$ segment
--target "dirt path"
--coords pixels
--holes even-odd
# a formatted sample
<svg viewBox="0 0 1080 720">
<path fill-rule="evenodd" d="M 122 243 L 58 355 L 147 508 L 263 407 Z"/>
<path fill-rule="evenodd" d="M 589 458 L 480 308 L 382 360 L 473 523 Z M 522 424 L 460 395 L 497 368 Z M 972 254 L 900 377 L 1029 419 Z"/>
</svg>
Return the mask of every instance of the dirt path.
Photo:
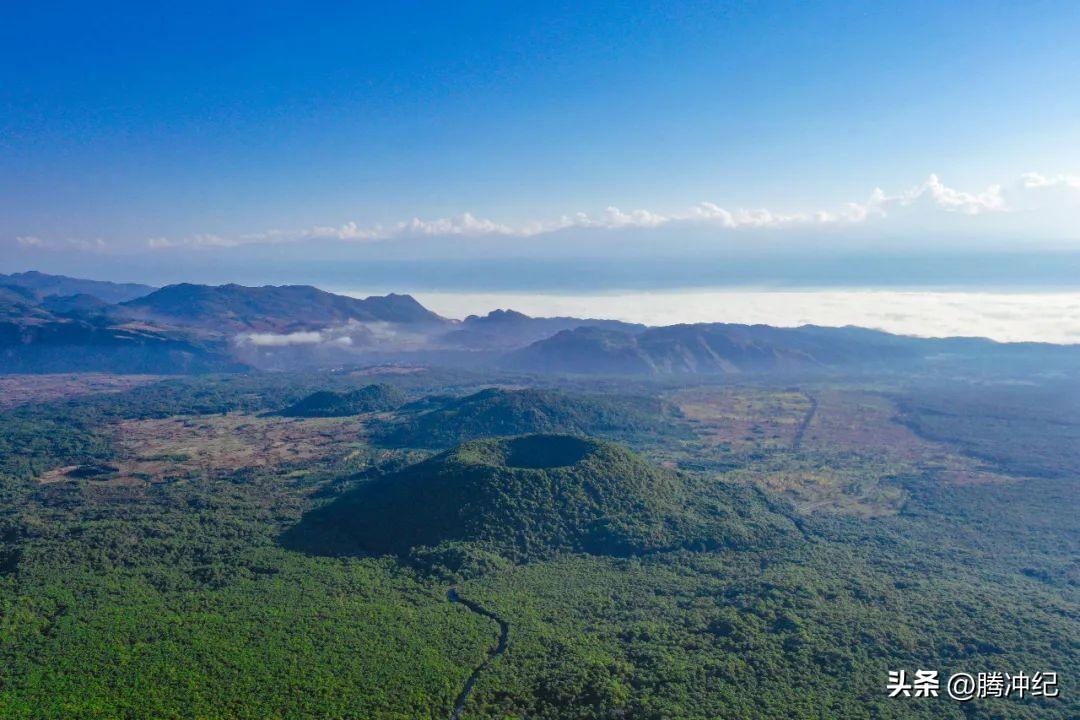
<svg viewBox="0 0 1080 720">
<path fill-rule="evenodd" d="M 461 597 L 454 586 L 447 591 L 447 599 L 452 602 L 461 604 L 474 613 L 494 620 L 499 624 L 500 632 L 497 644 L 493 648 L 489 649 L 487 658 L 473 670 L 457 699 L 450 720 L 460 720 L 464 708 L 470 694 L 482 671 L 488 667 L 490 663 L 505 652 L 508 644 L 509 630 L 509 624 L 495 613 L 474 602 Z"/>
<path fill-rule="evenodd" d="M 810 406 L 807 412 L 799 426 L 794 436 L 792 444 L 792 450 L 797 450 L 801 449 L 802 442 L 805 434 L 815 416 L 818 409 L 818 401 L 816 397 L 804 393 L 810 402 Z"/>
</svg>

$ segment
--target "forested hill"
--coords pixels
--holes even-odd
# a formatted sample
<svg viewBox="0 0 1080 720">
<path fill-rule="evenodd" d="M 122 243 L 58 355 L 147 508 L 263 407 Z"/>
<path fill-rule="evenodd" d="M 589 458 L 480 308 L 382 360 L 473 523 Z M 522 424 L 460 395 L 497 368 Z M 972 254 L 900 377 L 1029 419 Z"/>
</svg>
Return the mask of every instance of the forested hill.
<svg viewBox="0 0 1080 720">
<path fill-rule="evenodd" d="M 789 520 L 772 514 L 754 495 L 732 489 L 728 498 L 715 490 L 707 513 L 702 511 L 693 489 L 679 474 L 652 466 L 621 445 L 570 435 L 529 435 L 470 442 L 388 477 L 361 484 L 357 489 L 311 514 L 287 535 L 287 543 L 311 551 L 332 553 L 365 552 L 402 554 L 455 542 L 466 542 L 516 561 L 547 557 L 561 550 L 623 556 L 681 548 L 769 547 L 792 530 Z"/>
<path fill-rule="evenodd" d="M 668 436 L 679 431 L 680 412 L 675 407 L 651 397 L 574 394 L 553 390 L 489 388 L 464 397 L 439 399 L 434 408 L 410 415 L 381 427 L 377 434 L 383 444 L 405 446 L 445 448 L 468 440 L 485 437 L 534 433 L 566 433 L 624 437 L 638 435 L 657 437 Z"/>
<path fill-rule="evenodd" d="M 328 391 L 319 391 L 311 394 L 282 410 L 280 414 L 289 417 L 341 417 L 395 409 L 401 406 L 405 401 L 405 395 L 396 387 L 385 384 L 373 384 L 354 390 L 342 392 Z"/>
</svg>

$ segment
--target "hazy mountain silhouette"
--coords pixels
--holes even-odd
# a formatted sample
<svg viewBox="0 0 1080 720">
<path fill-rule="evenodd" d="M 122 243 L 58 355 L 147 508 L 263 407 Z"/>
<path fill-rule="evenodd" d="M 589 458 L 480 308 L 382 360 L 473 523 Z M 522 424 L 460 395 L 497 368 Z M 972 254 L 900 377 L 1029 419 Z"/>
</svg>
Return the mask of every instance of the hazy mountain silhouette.
<svg viewBox="0 0 1080 720">
<path fill-rule="evenodd" d="M 29 271 L 5 275 L 0 273 L 0 285 L 18 286 L 32 290 L 42 297 L 54 295 L 65 296 L 80 294 L 92 295 L 107 303 L 118 303 L 134 299 L 148 294 L 156 290 L 152 286 L 134 283 L 117 283 L 76 278 L 59 275 L 52 275 L 35 271 Z"/>
<path fill-rule="evenodd" d="M 508 309 L 455 321 L 438 316 L 408 295 L 394 294 L 357 299 L 306 286 L 171 285 L 114 305 L 103 296 L 125 297 L 153 289 L 146 285 L 105 283 L 30 272 L 0 277 L 0 371 L 24 372 L 96 370 L 186 372 L 244 366 L 280 370 L 385 362 L 501 369 L 534 373 L 629 375 L 720 375 L 759 372 L 813 372 L 856 367 L 877 368 L 945 361 L 1039 371 L 1068 372 L 1078 371 L 1079 347 L 1033 343 L 997 343 L 977 338 L 921 339 L 854 327 L 832 328 L 805 326 L 794 328 L 718 323 L 650 327 L 615 321 L 561 317 L 533 318 Z M 137 348 L 137 362 L 124 356 L 125 348 Z"/>
<path fill-rule="evenodd" d="M 600 328 L 586 327 L 565 331 L 507 355 L 502 363 L 506 367 L 520 370 L 590 374 L 723 374 L 756 371 L 790 371 L 860 363 L 894 362 L 918 357 L 925 347 L 925 341 L 854 328 L 821 328 L 810 326 L 795 328 L 779 328 L 763 325 L 717 324 L 659 326 L 635 334 Z"/>
<path fill-rule="evenodd" d="M 632 333 L 642 332 L 647 329 L 645 325 L 629 323 L 613 320 L 587 319 L 568 317 L 536 318 L 516 311 L 499 309 L 492 311 L 485 316 L 469 315 L 457 329 L 442 338 L 443 342 L 451 345 L 477 349 L 500 349 L 507 350 L 524 346 L 549 337 L 561 331 L 585 327 L 598 327 Z"/>
<path fill-rule="evenodd" d="M 411 296 L 394 294 L 358 299 L 331 293 L 309 286 L 277 286 L 247 287 L 235 284 L 212 286 L 185 283 L 167 286 L 144 297 L 122 304 L 117 310 L 117 316 L 155 321 L 180 326 L 192 326 L 215 331 L 244 331 L 283 332 L 305 328 L 315 328 L 355 321 L 417 324 L 439 326 L 449 322 L 425 308 Z"/>
</svg>

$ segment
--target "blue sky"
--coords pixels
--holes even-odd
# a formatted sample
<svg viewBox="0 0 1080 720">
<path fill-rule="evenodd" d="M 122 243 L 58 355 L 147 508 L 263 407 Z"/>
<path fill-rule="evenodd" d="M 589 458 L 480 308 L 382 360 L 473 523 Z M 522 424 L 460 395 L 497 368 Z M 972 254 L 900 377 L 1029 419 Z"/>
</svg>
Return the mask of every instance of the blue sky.
<svg viewBox="0 0 1080 720">
<path fill-rule="evenodd" d="M 940 247 L 1015 253 L 1033 248 L 1080 249 L 1080 5 L 1074 2 L 834 3 L 500 3 L 230 4 L 193 2 L 167 9 L 144 3 L 22 3 L 7 9 L 0 40 L 0 270 L 70 266 L 73 253 L 98 274 L 137 265 L 116 258 L 133 255 L 197 272 L 218 254 L 242 248 L 244 264 L 272 264 L 279 255 L 362 261 L 365 257 L 520 256 L 720 255 L 757 248 L 788 258 L 822 244 L 864 254 Z"/>
</svg>

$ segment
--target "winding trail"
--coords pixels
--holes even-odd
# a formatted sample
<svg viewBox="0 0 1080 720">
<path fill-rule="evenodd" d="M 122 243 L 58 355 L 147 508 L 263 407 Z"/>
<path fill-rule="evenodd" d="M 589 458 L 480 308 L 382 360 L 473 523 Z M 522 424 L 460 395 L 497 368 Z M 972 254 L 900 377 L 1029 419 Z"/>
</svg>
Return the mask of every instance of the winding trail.
<svg viewBox="0 0 1080 720">
<path fill-rule="evenodd" d="M 810 406 L 794 435 L 791 449 L 796 451 L 800 449 L 805 434 L 816 414 L 818 409 L 818 402 L 817 398 L 806 393 L 802 393 L 807 397 L 810 402 Z"/>
<path fill-rule="evenodd" d="M 509 624 L 495 613 L 472 601 L 461 597 L 458 593 L 456 587 L 450 587 L 447 592 L 447 599 L 451 602 L 461 604 L 474 613 L 494 620 L 499 624 L 500 632 L 497 644 L 488 651 L 487 658 L 473 670 L 457 699 L 450 720 L 459 720 L 469 696 L 482 671 L 486 669 L 494 660 L 505 652 L 508 646 L 509 630 Z"/>
</svg>

